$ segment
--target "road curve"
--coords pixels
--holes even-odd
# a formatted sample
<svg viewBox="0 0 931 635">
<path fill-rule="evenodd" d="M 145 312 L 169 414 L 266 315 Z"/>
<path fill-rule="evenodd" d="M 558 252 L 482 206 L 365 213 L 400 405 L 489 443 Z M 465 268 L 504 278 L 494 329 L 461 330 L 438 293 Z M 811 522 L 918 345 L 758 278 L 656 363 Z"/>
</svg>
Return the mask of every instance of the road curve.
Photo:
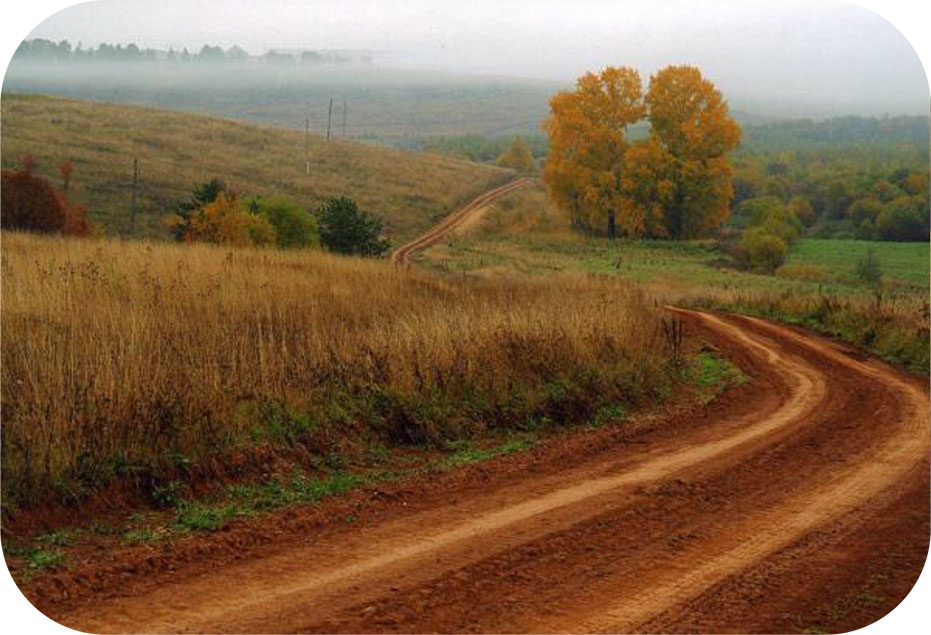
<svg viewBox="0 0 931 635">
<path fill-rule="evenodd" d="M 891 541 L 915 554 L 927 549 L 927 529 L 904 526 L 908 510 L 928 516 L 929 399 L 927 383 L 822 338 L 753 318 L 680 311 L 687 328 L 739 362 L 749 381 L 709 404 L 618 429 L 571 435 L 530 452 L 471 468 L 473 477 L 428 484 L 399 503 L 377 503 L 361 525 L 322 530 L 307 525 L 269 546 L 200 567 L 197 562 L 126 584 L 92 598 L 42 607 L 52 618 L 79 630 L 98 632 L 598 632 L 701 630 L 783 631 L 795 629 L 785 607 L 819 606 L 841 591 L 830 579 L 833 571 L 870 572 L 878 545 Z M 911 559 L 890 575 L 914 581 L 922 566 Z"/>
<path fill-rule="evenodd" d="M 419 237 L 395 250 L 391 255 L 391 262 L 400 265 L 407 265 L 415 253 L 432 245 L 441 239 L 472 215 L 504 195 L 529 183 L 530 179 L 523 177 L 511 181 L 482 194 L 465 206 L 450 215 Z"/>
</svg>

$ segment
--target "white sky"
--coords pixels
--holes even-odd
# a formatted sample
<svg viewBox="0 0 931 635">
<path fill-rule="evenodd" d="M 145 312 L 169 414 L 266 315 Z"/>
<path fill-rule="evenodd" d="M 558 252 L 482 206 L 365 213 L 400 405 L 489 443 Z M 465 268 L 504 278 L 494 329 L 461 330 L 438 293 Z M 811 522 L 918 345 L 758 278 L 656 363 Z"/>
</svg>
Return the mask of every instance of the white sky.
<svg viewBox="0 0 931 635">
<path fill-rule="evenodd" d="M 480 0 L 445 2 L 422 0 L 99 0 L 69 7 L 40 24 L 29 36 L 65 39 L 94 47 L 102 41 L 163 48 L 199 48 L 204 42 L 228 47 L 236 43 L 257 54 L 269 48 L 367 49 L 392 51 L 409 66 L 456 71 L 563 80 L 571 80 L 582 72 L 612 64 L 637 66 L 644 75 L 669 63 L 695 63 L 729 95 L 753 99 L 808 103 L 832 102 L 869 105 L 869 110 L 887 106 L 889 112 L 928 113 L 928 84 L 917 55 L 897 29 L 871 11 L 849 4 L 821 1 L 630 1 Z"/>
</svg>

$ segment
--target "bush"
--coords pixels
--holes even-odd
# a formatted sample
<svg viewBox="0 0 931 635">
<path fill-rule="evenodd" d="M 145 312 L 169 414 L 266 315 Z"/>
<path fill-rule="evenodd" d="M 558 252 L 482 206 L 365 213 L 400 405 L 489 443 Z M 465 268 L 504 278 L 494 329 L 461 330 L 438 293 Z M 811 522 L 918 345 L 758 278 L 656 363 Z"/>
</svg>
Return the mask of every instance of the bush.
<svg viewBox="0 0 931 635">
<path fill-rule="evenodd" d="M 249 220 L 248 231 L 250 243 L 255 246 L 266 247 L 280 246 L 277 232 L 275 227 L 266 217 L 262 216 L 251 215 Z"/>
<path fill-rule="evenodd" d="M 244 246 L 252 244 L 251 230 L 256 227 L 255 218 L 244 210 L 237 200 L 221 192 L 213 202 L 209 203 L 191 215 L 184 238 L 190 242 L 209 242 L 221 245 Z M 264 232 L 259 230 L 259 234 Z"/>
<path fill-rule="evenodd" d="M 744 234 L 739 244 L 740 253 L 742 254 L 743 264 L 745 268 L 763 271 L 772 275 L 785 261 L 788 251 L 788 243 L 779 235 L 770 231 L 764 226 L 749 228 Z"/>
<path fill-rule="evenodd" d="M 267 199 L 252 199 L 249 203 L 249 210 L 264 219 L 274 228 L 277 246 L 284 248 L 304 248 L 315 247 L 319 245 L 319 235 L 316 220 L 309 212 L 288 199 L 280 197 L 274 197 Z"/>
<path fill-rule="evenodd" d="M 500 155 L 497 159 L 496 164 L 501 167 L 510 168 L 523 173 L 528 173 L 533 171 L 535 165 L 531 151 L 525 144 L 520 136 L 515 136 L 507 150 Z"/>
<path fill-rule="evenodd" d="M 3 170 L 0 180 L 0 225 L 5 229 L 21 229 L 46 233 L 59 233 L 78 236 L 88 236 L 92 233 L 85 209 L 80 206 L 72 206 L 49 180 L 32 173 L 33 164 L 28 164 L 19 171 Z"/>
<path fill-rule="evenodd" d="M 384 222 L 379 218 L 358 209 L 356 202 L 348 198 L 330 198 L 321 208 L 318 214 L 320 241 L 331 252 L 369 256 L 382 256 L 389 248 L 389 243 L 380 237 Z"/>
<path fill-rule="evenodd" d="M 173 237 L 179 241 L 189 240 L 189 229 L 192 218 L 202 210 L 206 205 L 214 202 L 221 193 L 229 193 L 227 186 L 222 180 L 215 178 L 196 187 L 193 192 L 191 198 L 178 203 L 176 207 L 176 217 L 171 221 L 170 228 Z"/>
<path fill-rule="evenodd" d="M 919 196 L 904 196 L 896 199 L 886 205 L 876 220 L 875 228 L 877 239 L 888 241 L 924 241 L 929 239 L 929 213 L 927 200 Z"/>
</svg>

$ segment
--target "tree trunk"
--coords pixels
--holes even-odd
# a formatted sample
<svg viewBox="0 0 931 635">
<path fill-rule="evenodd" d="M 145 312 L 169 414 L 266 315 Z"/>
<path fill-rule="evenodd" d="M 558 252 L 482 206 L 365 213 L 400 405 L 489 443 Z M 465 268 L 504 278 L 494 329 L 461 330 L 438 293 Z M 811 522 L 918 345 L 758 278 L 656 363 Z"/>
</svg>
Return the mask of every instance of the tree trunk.
<svg viewBox="0 0 931 635">
<path fill-rule="evenodd" d="M 607 233 L 609 238 L 613 240 L 617 237 L 616 223 L 615 212 L 612 210 L 608 212 L 607 225 Z"/>
</svg>

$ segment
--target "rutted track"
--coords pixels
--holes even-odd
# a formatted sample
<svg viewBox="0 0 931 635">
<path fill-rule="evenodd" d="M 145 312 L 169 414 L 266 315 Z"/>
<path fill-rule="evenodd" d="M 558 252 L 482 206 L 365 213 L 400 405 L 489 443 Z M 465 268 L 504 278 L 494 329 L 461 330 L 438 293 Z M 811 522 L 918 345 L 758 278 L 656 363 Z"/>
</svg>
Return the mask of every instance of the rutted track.
<svg viewBox="0 0 931 635">
<path fill-rule="evenodd" d="M 391 261 L 396 264 L 401 265 L 409 264 L 410 260 L 415 253 L 430 246 L 440 240 L 474 213 L 510 192 L 529 183 L 529 178 L 519 178 L 503 185 L 484 193 L 462 208 L 453 213 L 419 237 L 394 251 L 391 256 Z"/>
<path fill-rule="evenodd" d="M 102 598 L 49 611 L 66 625 L 96 632 L 551 631 L 671 630 L 699 622 L 703 630 L 787 630 L 780 621 L 787 600 L 747 581 L 760 571 L 796 590 L 795 605 L 802 606 L 839 589 L 818 587 L 819 558 L 830 552 L 831 566 L 868 570 L 870 554 L 862 545 L 894 538 L 914 552 L 927 548 L 927 530 L 903 530 L 895 519 L 917 504 L 927 516 L 929 433 L 928 384 L 820 338 L 752 318 L 681 312 L 688 326 L 740 361 L 751 381 L 708 406 L 606 442 L 579 458 L 540 448 L 541 460 L 519 474 L 505 469 L 509 457 L 485 469 L 479 483 L 424 493 L 424 503 L 411 513 L 389 505 L 376 519 L 354 530 L 314 532 L 261 551 L 261 555 L 199 571 L 193 566 Z M 895 573 L 914 580 L 918 569 Z M 745 594 L 749 584 L 757 593 L 750 602 Z M 881 518 L 885 528 L 870 529 Z"/>
</svg>

